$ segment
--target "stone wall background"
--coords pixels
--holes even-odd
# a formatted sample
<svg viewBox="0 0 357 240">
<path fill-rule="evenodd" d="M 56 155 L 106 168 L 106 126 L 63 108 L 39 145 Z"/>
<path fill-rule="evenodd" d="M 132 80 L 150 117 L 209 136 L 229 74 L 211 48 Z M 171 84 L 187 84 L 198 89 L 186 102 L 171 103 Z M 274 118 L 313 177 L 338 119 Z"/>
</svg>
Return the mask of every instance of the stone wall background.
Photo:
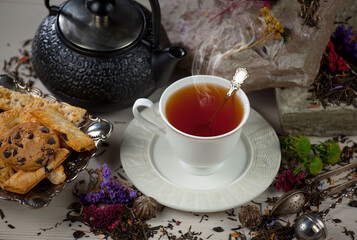
<svg viewBox="0 0 357 240">
<path fill-rule="evenodd" d="M 354 30 L 357 31 L 357 1 L 355 0 L 341 0 L 345 2 L 344 4 L 345 4 L 344 8 L 340 11 L 337 14 L 335 18 L 336 26 L 340 25 L 340 23 L 345 22 L 350 26 L 353 27 Z M 347 21 L 345 20 L 348 19 Z"/>
<path fill-rule="evenodd" d="M 311 85 L 318 72 L 322 55 L 331 35 L 338 24 L 334 24 L 335 20 L 343 23 L 349 17 L 347 24 L 356 26 L 356 0 L 320 0 L 320 6 L 318 14 L 321 18 L 318 28 L 310 28 L 306 26 L 301 26 L 301 18 L 296 17 L 300 7 L 295 0 L 279 0 L 270 12 L 291 32 L 291 41 L 286 42 L 273 59 L 271 53 L 275 52 L 279 45 L 278 41 L 261 44 L 254 48 L 245 50 L 234 56 L 214 69 L 214 71 L 208 71 L 203 68 L 193 73 L 218 75 L 227 79 L 231 79 L 237 67 L 242 66 L 247 67 L 250 73 L 250 79 L 241 87 L 247 92 L 268 88 L 293 87 L 307 87 Z M 188 74 L 192 74 L 191 69 L 197 47 L 211 37 L 212 33 L 219 30 L 220 25 L 231 26 L 238 26 L 247 19 L 254 19 L 258 11 L 243 11 L 237 8 L 225 13 L 224 17 L 216 19 L 214 23 L 207 24 L 208 20 L 229 4 L 229 0 L 162 0 L 161 4 L 162 12 L 162 21 L 171 42 L 185 47 L 188 52 L 188 57 L 177 66 Z M 239 40 L 239 34 L 231 33 L 233 40 Z M 209 53 L 215 45 L 210 49 L 207 43 Z"/>
<path fill-rule="evenodd" d="M 301 134 L 309 136 L 325 136 L 356 135 L 357 133 L 357 108 L 352 105 L 341 104 L 338 106 L 330 104 L 325 109 L 321 105 L 317 107 L 311 108 L 312 102 L 308 100 L 311 96 L 311 93 L 305 88 L 299 88 L 276 88 L 275 92 L 279 115 L 283 134 Z M 335 16 L 334 28 L 342 24 L 353 27 L 356 32 L 357 28 L 357 0 L 345 0 L 345 7 Z"/>
</svg>

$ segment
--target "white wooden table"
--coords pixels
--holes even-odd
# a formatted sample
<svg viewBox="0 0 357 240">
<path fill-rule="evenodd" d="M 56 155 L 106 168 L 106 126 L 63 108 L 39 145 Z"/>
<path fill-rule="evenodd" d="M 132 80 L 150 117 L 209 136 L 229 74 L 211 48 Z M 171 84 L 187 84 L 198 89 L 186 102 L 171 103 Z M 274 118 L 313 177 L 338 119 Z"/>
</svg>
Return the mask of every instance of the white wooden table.
<svg viewBox="0 0 357 240">
<path fill-rule="evenodd" d="M 86 173 L 82 172 L 77 179 L 68 186 L 59 196 L 54 197 L 49 206 L 41 209 L 28 209 L 14 202 L 0 201 L 0 209 L 5 213 L 5 218 L 0 220 L 0 239 L 7 240 L 38 239 L 74 239 L 73 235 L 74 229 L 89 230 L 83 224 L 64 222 L 69 204 L 77 200 L 72 194 L 73 187 L 79 180 L 87 177 Z M 37 28 L 48 13 L 42 0 L 0 0 L 0 63 L 14 56 L 19 56 L 19 50 L 25 40 L 33 37 Z M 231 229 L 241 225 L 239 221 L 230 220 L 225 212 L 210 213 L 202 221 L 203 214 L 197 214 L 166 208 L 158 213 L 156 218 L 149 222 L 152 226 L 165 225 L 173 219 L 182 223 L 175 225 L 172 233 L 178 236 L 179 229 L 184 233 L 192 226 L 191 231 L 202 232 L 199 237 L 205 239 L 211 235 L 210 239 L 228 239 L 228 235 L 232 233 Z M 114 123 L 114 132 L 108 141 L 109 145 L 106 149 L 105 153 L 91 160 L 89 166 L 91 168 L 96 168 L 104 163 L 108 164 L 111 169 L 117 169 L 120 165 L 119 151 L 123 133 L 127 125 L 133 118 L 130 107 L 107 114 L 100 114 L 99 117 L 106 118 Z M 353 239 L 343 233 L 345 227 L 349 230 L 357 231 L 357 210 L 347 206 L 347 199 L 326 217 L 329 234 L 327 238 L 338 239 Z M 279 133 L 281 132 L 278 114 L 273 90 L 269 89 L 248 94 L 252 107 L 260 113 L 273 127 Z M 263 203 L 267 196 L 278 196 L 283 193 L 270 188 L 253 201 Z M 162 90 L 159 89 L 151 96 L 152 100 L 157 100 Z M 220 233 L 213 231 L 213 227 L 221 226 L 225 231 Z M 85 233 L 89 237 L 84 239 L 99 239 L 93 233 Z M 46 90 L 40 82 L 36 81 L 35 86 L 46 92 Z M 321 208 L 323 209 L 331 204 L 330 200 L 324 202 Z M 334 218 L 342 219 L 342 223 L 333 223 Z M 50 2 L 58 5 L 61 1 L 55 0 Z M 248 229 L 243 230 L 244 234 L 248 234 Z M 239 207 L 234 210 L 237 215 Z M 142 0 L 144 4 L 148 6 L 146 2 Z M 9 224 L 16 228 L 10 228 Z M 167 239 L 166 236 L 160 239 Z M 155 238 L 159 238 L 158 234 Z"/>
</svg>

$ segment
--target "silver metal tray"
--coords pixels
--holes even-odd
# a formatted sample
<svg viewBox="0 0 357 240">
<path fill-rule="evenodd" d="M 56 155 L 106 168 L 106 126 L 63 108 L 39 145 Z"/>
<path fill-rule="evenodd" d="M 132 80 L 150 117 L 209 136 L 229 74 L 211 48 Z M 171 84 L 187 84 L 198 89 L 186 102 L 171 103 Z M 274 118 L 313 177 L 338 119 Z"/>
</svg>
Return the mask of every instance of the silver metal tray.
<svg viewBox="0 0 357 240">
<path fill-rule="evenodd" d="M 96 154 L 100 142 L 106 140 L 111 134 L 113 130 L 113 124 L 107 120 L 89 115 L 87 115 L 85 121 L 81 124 L 80 129 L 91 137 L 94 141 L 96 145 L 96 148 L 90 151 L 80 153 L 73 151 L 67 159 L 62 163 L 64 167 L 67 177 L 65 182 L 56 186 L 46 179 L 43 180 L 27 193 L 23 195 L 10 192 L 0 189 L 0 199 L 11 201 L 15 201 L 29 208 L 41 208 L 47 206 L 51 201 L 53 197 L 57 195 L 72 181 L 77 177 L 79 173 L 86 168 L 90 159 Z M 52 101 L 60 101 L 52 95 L 44 94 L 37 88 L 30 88 L 23 85 L 9 75 L 0 75 L 0 85 L 9 89 L 39 97 Z"/>
</svg>

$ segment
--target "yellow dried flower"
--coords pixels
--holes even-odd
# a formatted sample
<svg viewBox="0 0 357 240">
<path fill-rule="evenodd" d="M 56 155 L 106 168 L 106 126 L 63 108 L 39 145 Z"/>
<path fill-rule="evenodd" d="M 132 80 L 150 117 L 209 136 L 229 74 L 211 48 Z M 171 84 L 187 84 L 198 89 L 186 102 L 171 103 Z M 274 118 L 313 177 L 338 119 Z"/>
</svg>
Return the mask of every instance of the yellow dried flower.
<svg viewBox="0 0 357 240">
<path fill-rule="evenodd" d="M 281 34 L 278 32 L 277 32 L 274 34 L 276 39 L 279 40 L 283 39 L 282 38 Z"/>
<path fill-rule="evenodd" d="M 281 27 L 277 29 L 278 32 L 283 33 L 284 33 L 284 31 L 283 27 Z"/>
<path fill-rule="evenodd" d="M 260 12 L 255 22 L 256 25 L 261 25 L 259 29 L 260 31 L 258 39 L 247 47 L 237 49 L 230 52 L 226 57 L 227 58 L 238 52 L 255 46 L 265 41 L 275 40 L 279 40 L 279 42 L 282 38 L 282 33 L 284 33 L 284 29 L 281 23 L 274 17 L 269 14 L 269 8 L 265 7 L 261 9 L 260 8 Z M 252 27 L 253 31 L 255 27 Z"/>
<path fill-rule="evenodd" d="M 265 7 L 260 10 L 260 14 L 264 16 L 264 15 L 268 15 L 269 11 L 270 10 L 266 7 Z"/>
</svg>

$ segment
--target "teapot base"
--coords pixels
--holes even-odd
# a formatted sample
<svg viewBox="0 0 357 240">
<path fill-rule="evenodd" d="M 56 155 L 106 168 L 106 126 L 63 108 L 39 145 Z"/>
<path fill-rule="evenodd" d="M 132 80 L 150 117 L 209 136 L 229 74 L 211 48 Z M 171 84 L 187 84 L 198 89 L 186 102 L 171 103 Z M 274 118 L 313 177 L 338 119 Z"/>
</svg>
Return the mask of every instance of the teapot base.
<svg viewBox="0 0 357 240">
<path fill-rule="evenodd" d="M 47 87 L 45 83 L 43 83 L 49 91 L 61 101 L 72 105 L 86 109 L 90 114 L 103 113 L 107 113 L 120 110 L 126 108 L 131 107 L 134 103 L 137 98 L 150 96 L 156 89 L 152 88 L 147 91 L 140 96 L 127 99 L 116 102 L 102 102 L 94 101 L 79 99 L 69 96 L 62 92 L 57 91 L 48 87 Z"/>
</svg>

